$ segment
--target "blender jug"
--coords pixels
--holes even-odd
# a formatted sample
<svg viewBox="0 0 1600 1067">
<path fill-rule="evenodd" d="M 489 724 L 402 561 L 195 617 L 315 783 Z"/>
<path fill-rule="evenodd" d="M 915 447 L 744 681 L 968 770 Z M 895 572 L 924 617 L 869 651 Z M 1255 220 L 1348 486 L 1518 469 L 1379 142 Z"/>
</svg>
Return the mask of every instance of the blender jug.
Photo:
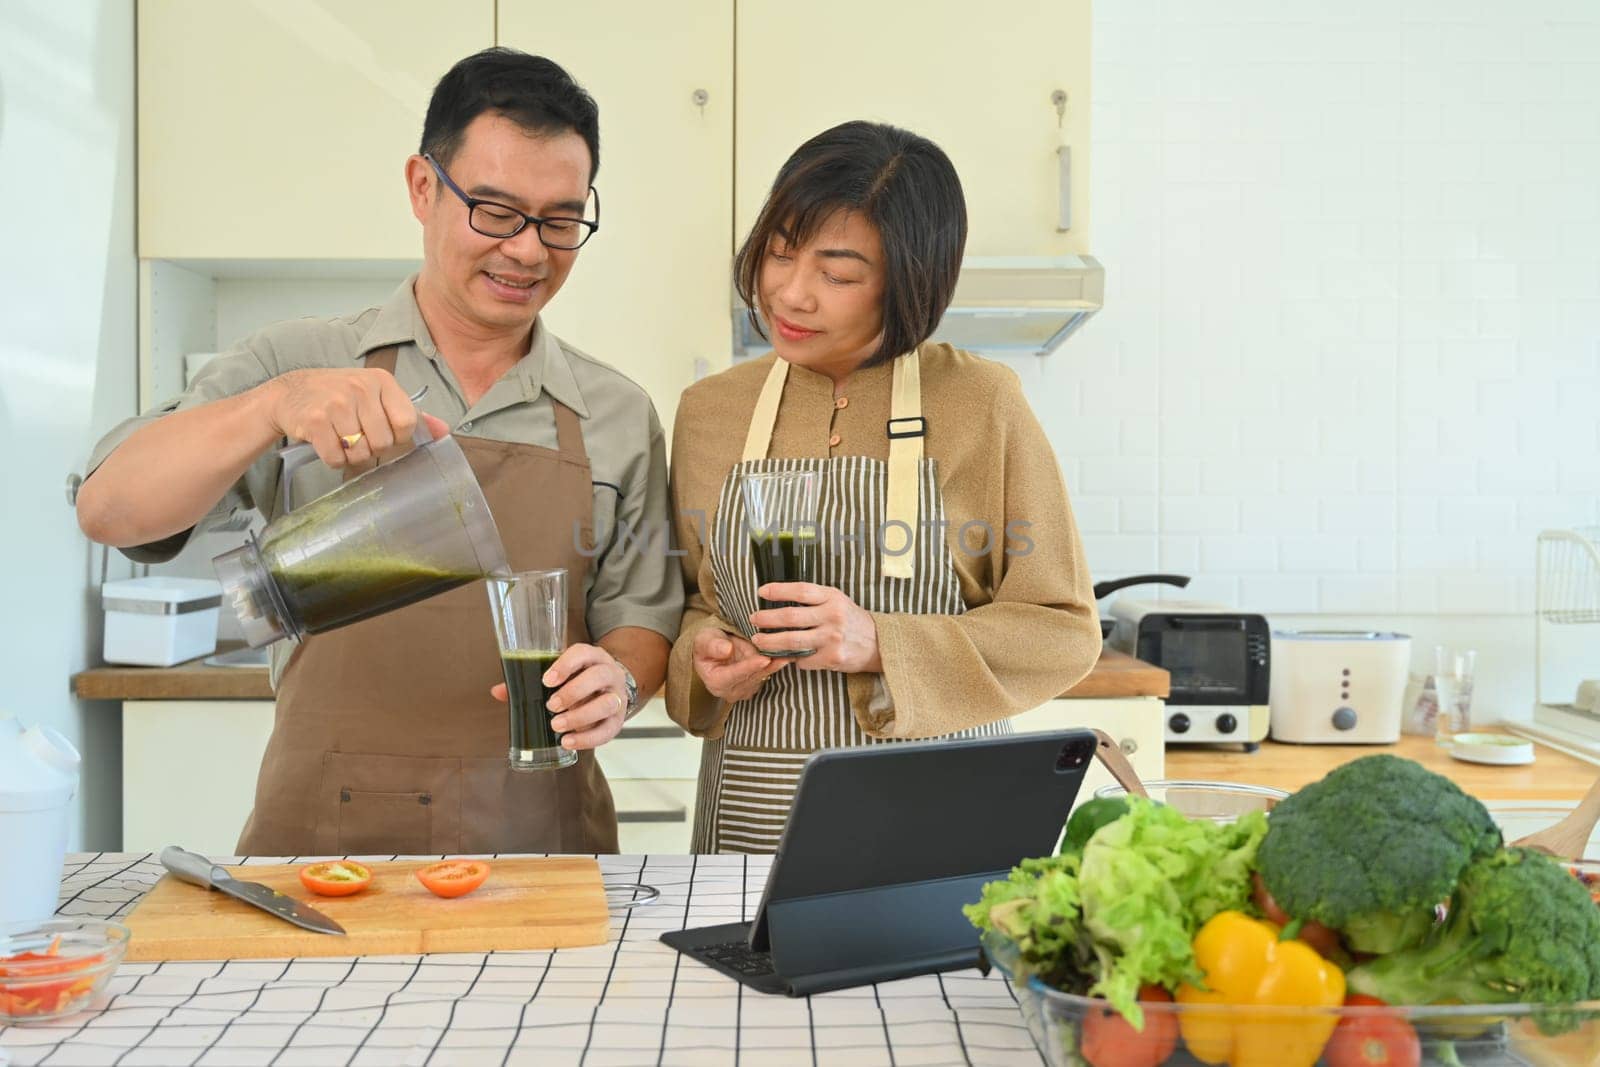
<svg viewBox="0 0 1600 1067">
<path fill-rule="evenodd" d="M 417 446 L 401 458 L 368 471 L 293 511 L 286 510 L 290 471 L 315 454 L 308 444 L 286 450 L 283 476 L 284 510 L 256 538 L 213 560 L 226 603 L 232 604 L 249 645 L 258 648 L 285 637 L 296 639 L 327 631 L 405 606 L 494 573 L 509 573 L 500 537 L 474 474 L 453 435 L 433 440 L 419 422 Z"/>
</svg>

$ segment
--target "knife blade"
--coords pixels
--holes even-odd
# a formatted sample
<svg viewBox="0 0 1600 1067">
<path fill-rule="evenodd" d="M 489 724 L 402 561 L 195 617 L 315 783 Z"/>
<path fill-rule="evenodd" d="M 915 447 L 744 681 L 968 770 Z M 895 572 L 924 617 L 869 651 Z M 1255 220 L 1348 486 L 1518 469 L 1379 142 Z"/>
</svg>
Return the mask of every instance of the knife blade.
<svg viewBox="0 0 1600 1067">
<path fill-rule="evenodd" d="M 260 883 L 240 880 L 206 858 L 173 845 L 163 849 L 159 858 L 164 867 L 180 879 L 208 889 L 215 889 L 305 929 L 326 934 L 343 935 L 347 932 L 340 924 L 305 903 Z"/>
</svg>

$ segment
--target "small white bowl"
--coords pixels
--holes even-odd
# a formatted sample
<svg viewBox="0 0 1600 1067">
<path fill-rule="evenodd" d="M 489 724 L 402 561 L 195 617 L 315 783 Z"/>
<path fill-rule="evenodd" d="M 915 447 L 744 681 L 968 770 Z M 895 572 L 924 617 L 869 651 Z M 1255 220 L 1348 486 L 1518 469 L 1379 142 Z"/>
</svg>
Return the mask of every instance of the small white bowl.
<svg viewBox="0 0 1600 1067">
<path fill-rule="evenodd" d="M 1523 765 L 1533 763 L 1535 758 L 1533 743 L 1520 737 L 1493 733 L 1459 733 L 1452 738 L 1448 747 L 1449 754 L 1459 760 L 1476 763 L 1502 765 Z"/>
</svg>

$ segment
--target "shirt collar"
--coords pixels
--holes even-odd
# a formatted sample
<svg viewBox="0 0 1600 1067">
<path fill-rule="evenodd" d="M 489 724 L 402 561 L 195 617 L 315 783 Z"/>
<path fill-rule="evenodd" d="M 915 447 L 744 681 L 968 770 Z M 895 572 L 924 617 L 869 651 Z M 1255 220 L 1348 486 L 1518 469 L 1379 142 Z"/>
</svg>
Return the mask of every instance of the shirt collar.
<svg viewBox="0 0 1600 1067">
<path fill-rule="evenodd" d="M 515 365 L 512 374 L 520 384 L 524 400 L 532 402 L 544 391 L 585 419 L 589 413 L 566 352 L 560 342 L 545 326 L 541 318 L 535 321 L 527 355 Z M 375 350 L 392 345 L 415 344 L 421 354 L 429 360 L 439 362 L 441 358 L 416 302 L 414 286 L 418 276 L 413 274 L 403 282 L 380 308 L 377 316 L 361 340 L 357 353 L 358 360 Z"/>
</svg>

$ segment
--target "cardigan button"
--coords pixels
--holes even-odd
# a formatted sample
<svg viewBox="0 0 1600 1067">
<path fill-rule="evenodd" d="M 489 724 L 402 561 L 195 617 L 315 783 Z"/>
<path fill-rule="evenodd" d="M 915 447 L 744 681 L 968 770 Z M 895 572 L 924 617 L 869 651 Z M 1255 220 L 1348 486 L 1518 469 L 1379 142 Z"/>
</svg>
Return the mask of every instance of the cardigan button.
<svg viewBox="0 0 1600 1067">
<path fill-rule="evenodd" d="M 834 434 L 828 440 L 830 447 L 837 447 L 841 441 L 840 435 Z"/>
<path fill-rule="evenodd" d="M 845 409 L 848 405 L 848 398 L 843 396 L 835 398 L 835 408 L 839 410 Z"/>
</svg>

